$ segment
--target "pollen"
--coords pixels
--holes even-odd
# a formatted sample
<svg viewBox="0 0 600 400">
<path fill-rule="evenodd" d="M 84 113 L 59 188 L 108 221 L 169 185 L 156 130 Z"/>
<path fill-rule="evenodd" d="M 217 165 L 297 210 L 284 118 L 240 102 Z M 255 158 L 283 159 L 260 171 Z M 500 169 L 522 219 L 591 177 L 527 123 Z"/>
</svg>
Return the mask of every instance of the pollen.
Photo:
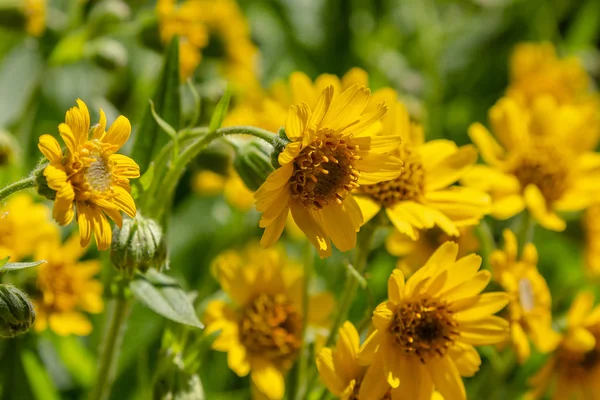
<svg viewBox="0 0 600 400">
<path fill-rule="evenodd" d="M 454 342 L 459 334 L 458 325 L 454 320 L 452 312 L 445 303 L 435 299 L 423 298 L 414 302 L 407 302 L 398 306 L 395 312 L 389 329 L 394 338 L 396 343 L 405 353 L 416 355 L 422 363 L 426 363 L 430 358 L 438 356 L 443 357 L 447 350 Z"/>
<path fill-rule="evenodd" d="M 355 167 L 355 162 L 361 158 L 357 154 L 359 150 L 358 146 L 352 144 L 351 138 L 337 138 L 333 131 L 318 132 L 321 136 L 304 148 L 294 160 L 294 171 L 290 181 L 290 186 L 293 199 L 298 200 L 305 206 L 320 209 L 330 204 L 341 203 L 352 191 L 358 187 L 359 172 Z"/>
<path fill-rule="evenodd" d="M 360 190 L 366 194 L 386 208 L 391 207 L 401 201 L 414 200 L 419 201 L 422 197 L 424 192 L 425 182 L 425 174 L 422 162 L 418 156 L 406 145 L 400 146 L 400 155 L 398 156 L 404 163 L 404 169 L 398 178 L 388 181 L 386 181 L 371 185 L 363 185 Z"/>
<path fill-rule="evenodd" d="M 284 294 L 268 295 L 263 293 L 257 296 L 251 304 L 245 311 L 239 325 L 241 341 L 250 355 L 254 355 L 269 359 L 273 362 L 284 367 L 289 367 L 296 357 L 301 346 L 302 317 Z"/>
<path fill-rule="evenodd" d="M 91 189 L 100 192 L 104 192 L 110 189 L 112 182 L 112 173 L 107 159 L 101 156 L 93 157 L 93 160 L 86 169 L 85 174 L 87 183 L 90 185 Z"/>
</svg>

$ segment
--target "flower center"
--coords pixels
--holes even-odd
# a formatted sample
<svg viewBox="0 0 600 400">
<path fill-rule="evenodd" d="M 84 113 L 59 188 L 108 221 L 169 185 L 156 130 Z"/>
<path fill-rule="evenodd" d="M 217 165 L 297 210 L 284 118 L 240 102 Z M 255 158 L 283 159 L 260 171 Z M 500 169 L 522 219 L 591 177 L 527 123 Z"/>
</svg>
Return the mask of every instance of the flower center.
<svg viewBox="0 0 600 400">
<path fill-rule="evenodd" d="M 565 350 L 560 353 L 558 365 L 565 375 L 575 380 L 584 378 L 597 369 L 600 365 L 600 348 L 597 347 L 585 353 L 579 353 L 569 350 Z M 595 335 L 597 340 L 599 339 L 597 335 Z"/>
<path fill-rule="evenodd" d="M 260 294 L 245 311 L 239 325 L 241 341 L 250 355 L 258 355 L 288 367 L 296 356 L 301 345 L 302 317 L 283 294 L 274 295 Z"/>
<path fill-rule="evenodd" d="M 519 280 L 518 284 L 519 290 L 519 298 L 520 304 L 522 308 L 525 312 L 529 312 L 533 310 L 535 303 L 534 291 L 530 279 L 524 278 Z"/>
<path fill-rule="evenodd" d="M 413 153 L 407 146 L 403 145 L 400 148 L 398 157 L 404 162 L 404 167 L 400 175 L 393 180 L 381 182 L 371 185 L 363 185 L 360 190 L 385 207 L 391 207 L 400 201 L 413 200 L 420 200 L 424 192 L 425 176 L 423 165 L 418 155 Z"/>
<path fill-rule="evenodd" d="M 568 179 L 568 164 L 566 155 L 555 146 L 551 146 L 539 143 L 535 145 L 519 157 L 514 173 L 524 190 L 528 184 L 533 184 L 539 188 L 547 203 L 551 204 L 562 197 L 567 188 Z"/>
<path fill-rule="evenodd" d="M 298 200 L 304 205 L 320 209 L 334 202 L 340 204 L 349 195 L 351 191 L 358 187 L 359 171 L 355 169 L 355 161 L 359 159 L 358 153 L 358 146 L 354 145 L 346 138 L 339 138 L 331 132 L 326 132 L 301 151 L 294 161 L 294 171 L 290 181 L 290 186 L 293 199 Z"/>
<path fill-rule="evenodd" d="M 456 328 L 458 326 L 446 304 L 435 299 L 424 298 L 418 301 L 403 303 L 397 307 L 389 328 L 397 344 L 407 353 L 416 355 L 422 363 L 436 355 L 443 356 L 448 348 L 453 344 L 459 333 Z"/>
<path fill-rule="evenodd" d="M 112 184 L 112 175 L 110 166 L 107 159 L 101 156 L 92 156 L 91 161 L 84 172 L 86 180 L 92 190 L 99 192 L 105 192 L 109 190 Z"/>
</svg>

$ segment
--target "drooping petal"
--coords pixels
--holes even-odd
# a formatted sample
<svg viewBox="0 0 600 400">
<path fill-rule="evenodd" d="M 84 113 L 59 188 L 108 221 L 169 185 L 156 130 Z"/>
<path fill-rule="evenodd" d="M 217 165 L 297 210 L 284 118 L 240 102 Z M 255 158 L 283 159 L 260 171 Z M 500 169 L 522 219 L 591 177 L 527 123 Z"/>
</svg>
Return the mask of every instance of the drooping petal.
<svg viewBox="0 0 600 400">
<path fill-rule="evenodd" d="M 62 156 L 62 151 L 60 146 L 56 139 L 50 135 L 46 134 L 40 136 L 38 146 L 39 149 L 46 158 L 52 163 L 60 163 Z"/>
</svg>

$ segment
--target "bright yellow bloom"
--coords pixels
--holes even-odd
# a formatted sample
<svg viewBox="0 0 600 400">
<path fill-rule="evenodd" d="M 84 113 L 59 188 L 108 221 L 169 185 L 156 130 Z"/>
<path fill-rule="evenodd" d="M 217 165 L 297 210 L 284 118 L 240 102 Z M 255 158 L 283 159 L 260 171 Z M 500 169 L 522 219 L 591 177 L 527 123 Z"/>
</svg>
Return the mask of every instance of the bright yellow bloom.
<svg viewBox="0 0 600 400">
<path fill-rule="evenodd" d="M 552 382 L 556 382 L 552 400 L 597 400 L 600 395 L 600 306 L 593 307 L 594 297 L 591 292 L 582 292 L 575 299 L 567 315 L 567 330 L 553 355 L 534 377 L 529 381 L 534 388 L 525 399 L 536 399 L 542 397 Z"/>
<path fill-rule="evenodd" d="M 239 176 L 234 169 L 230 169 L 229 173 L 227 176 L 208 170 L 202 170 L 196 174 L 192 185 L 195 192 L 205 196 L 213 196 L 223 193 L 228 204 L 242 211 L 248 211 L 253 207 L 254 203 L 253 192 L 247 188 Z"/>
<path fill-rule="evenodd" d="M 588 95 L 591 81 L 577 57 L 558 58 L 553 44 L 548 42 L 540 43 L 524 43 L 517 45 L 512 55 L 510 63 L 510 84 L 507 90 L 507 95 L 524 104 L 531 104 L 539 95 L 550 95 L 562 104 L 572 103 L 581 101 Z"/>
<path fill-rule="evenodd" d="M 405 276 L 409 276 L 424 265 L 429 257 L 434 253 L 441 244 L 448 241 L 452 241 L 458 244 L 459 248 L 458 256 L 462 257 L 479 249 L 479 241 L 474 234 L 472 227 L 459 227 L 460 235 L 457 237 L 453 237 L 446 234 L 439 228 L 433 228 L 419 233 L 417 241 L 395 230 L 387 237 L 386 244 L 386 248 L 391 255 L 400 257 L 397 262 L 396 267 L 402 271 Z"/>
<path fill-rule="evenodd" d="M 36 204 L 28 194 L 23 193 L 19 193 L 9 197 L 7 202 L 0 210 L 0 259 L 9 256 L 13 262 L 21 260 L 32 255 L 35 247 L 38 242 L 46 240 L 53 237 L 57 234 L 57 228 L 50 220 L 50 210 L 44 204 Z"/>
<path fill-rule="evenodd" d="M 416 240 L 420 229 L 430 229 L 437 226 L 449 236 L 459 236 L 459 226 L 476 225 L 489 210 L 491 200 L 487 194 L 477 190 L 452 185 L 467 173 L 474 165 L 477 159 L 477 152 L 472 145 L 458 147 L 454 142 L 447 140 L 433 140 L 425 143 L 422 128 L 410 122 L 409 116 L 403 104 L 396 100 L 396 93 L 390 90 L 382 90 L 374 94 L 374 98 L 387 98 L 391 108 L 383 119 L 382 135 L 400 135 L 403 141 L 391 154 L 404 161 L 404 169 L 401 175 L 394 179 L 363 186 L 356 193 L 356 199 L 367 221 L 383 209 L 397 230 Z"/>
<path fill-rule="evenodd" d="M 574 128 L 580 120 L 573 107 L 557 105 L 555 101 L 547 97 L 535 103 L 531 111 L 523 108 L 510 98 L 503 98 L 490 109 L 489 116 L 496 137 L 500 143 L 495 140 L 487 129 L 477 122 L 469 127 L 469 136 L 479 148 L 483 159 L 489 165 L 477 165 L 460 181 L 464 184 L 491 193 L 493 200 L 492 216 L 501 219 L 512 217 L 527 208 L 538 222 L 545 228 L 558 231 L 564 230 L 566 223 L 555 212 L 560 211 L 576 211 L 584 209 L 600 196 L 600 155 L 589 150 L 590 144 L 584 135 L 575 134 Z M 549 135 L 550 130 L 562 127 L 564 131 Z"/>
<path fill-rule="evenodd" d="M 47 0 L 24 0 L 24 11 L 26 18 L 26 29 L 29 34 L 37 37 L 41 36 L 44 31 L 46 27 L 46 16 Z"/>
<path fill-rule="evenodd" d="M 35 328 L 38 332 L 49 328 L 57 334 L 63 336 L 73 334 L 82 336 L 91 334 L 93 328 L 91 323 L 83 312 L 92 313 L 100 313 L 103 309 L 102 293 L 103 289 L 101 282 L 93 277 L 101 270 L 101 264 L 99 260 L 78 261 L 86 250 L 79 245 L 77 236 L 72 237 L 62 246 L 60 241 L 58 233 L 53 240 L 45 240 L 37 244 L 35 259 L 48 261 L 37 267 L 37 286 L 39 293 L 34 299 L 37 315 L 35 323 Z"/>
<path fill-rule="evenodd" d="M 586 237 L 585 242 L 586 244 L 585 249 L 585 263 L 588 273 L 593 276 L 596 277 L 600 276 L 600 204 L 595 204 L 586 210 L 585 216 L 583 220 L 584 228 Z"/>
<path fill-rule="evenodd" d="M 388 299 L 376 308 L 372 320 L 375 330 L 367 340 L 359 357 L 364 362 L 372 362 L 370 367 L 380 372 L 365 377 L 361 387 L 375 399 L 380 399 L 391 385 L 392 399 L 429 399 L 435 387 L 446 399 L 458 400 L 466 399 L 465 389 L 461 376 L 473 376 L 479 368 L 481 360 L 474 346 L 495 344 L 507 339 L 509 325 L 506 320 L 493 315 L 508 303 L 507 294 L 495 292 L 480 294 L 490 281 L 491 273 L 484 270 L 480 271 L 481 257 L 472 254 L 457 260 L 458 246 L 452 242 L 446 242 L 431 256 L 427 263 L 406 281 L 400 270 L 394 270 L 388 282 Z"/>
<path fill-rule="evenodd" d="M 253 383 L 261 394 L 272 400 L 282 399 L 285 390 L 284 376 L 298 356 L 302 341 L 303 320 L 302 267 L 287 260 L 284 250 L 277 248 L 263 249 L 256 245 L 250 245 L 243 252 L 229 251 L 222 254 L 213 263 L 213 271 L 222 288 L 229 296 L 233 304 L 220 300 L 210 301 L 205 312 L 206 334 L 221 331 L 213 344 L 213 349 L 228 353 L 228 366 L 239 376 L 250 374 Z M 326 293 L 310 296 L 309 302 L 308 327 L 325 327 L 330 313 L 333 307 L 333 297 Z"/>
<path fill-rule="evenodd" d="M 513 232 L 509 230 L 504 230 L 504 250 L 494 250 L 490 256 L 490 262 L 493 270 L 494 280 L 501 284 L 509 295 L 510 299 L 508 310 L 511 329 L 511 340 L 518 357 L 520 363 L 526 362 L 530 355 L 529 337 L 537 349 L 545 353 L 554 350 L 558 343 L 560 335 L 552 329 L 551 298 L 550 292 L 545 280 L 537 269 L 538 255 L 535 247 L 531 242 L 525 245 L 520 259 L 517 258 L 518 247 L 516 238 Z"/>
<path fill-rule="evenodd" d="M 71 108 L 66 114 L 65 123 L 60 123 L 58 130 L 68 149 L 63 151 L 55 138 L 46 134 L 40 137 L 38 147 L 50 163 L 43 171 L 49 187 L 56 191 L 53 210 L 53 218 L 61 225 L 69 224 L 74 216 L 74 206 L 76 208 L 82 247 L 88 246 L 93 230 L 98 250 L 107 250 L 112 239 L 112 232 L 107 217 L 111 218 L 120 228 L 122 221 L 121 210 L 133 218 L 136 214 L 136 207 L 130 192 L 129 179 L 140 177 L 139 167 L 131 158 L 116 153 L 128 139 L 131 131 L 131 126 L 127 117 L 119 116 L 107 132 L 105 113 L 100 109 L 100 121 L 90 130 L 90 115 L 84 102 L 78 99 L 78 107 Z"/>
<path fill-rule="evenodd" d="M 217 57 L 224 58 L 221 74 L 245 92 L 258 87 L 258 81 L 256 75 L 256 60 L 258 51 L 250 38 L 249 27 L 237 3 L 233 0 L 187 0 L 180 4 L 175 0 L 158 0 L 157 5 L 161 40 L 165 43 L 169 43 L 174 36 L 179 35 L 180 39 L 180 67 L 181 77 L 185 79 L 192 75 L 203 59 L 203 53 L 211 53 L 218 52 Z"/>
<path fill-rule="evenodd" d="M 290 108 L 286 123 L 286 135 L 290 141 L 278 158 L 281 167 L 273 172 L 255 194 L 257 210 L 263 213 L 259 225 L 265 229 L 261 242 L 265 247 L 274 244 L 280 237 L 290 210 L 296 223 L 317 249 L 321 257 L 329 256 L 331 252 L 331 240 L 340 251 L 348 251 L 356 246 L 356 234 L 363 222 L 361 211 L 351 193 L 361 185 L 375 183 L 397 177 L 401 171 L 402 162 L 385 154 L 398 146 L 400 136 L 373 136 L 374 131 L 386 110 L 385 104 L 381 103 L 366 111 L 370 98 L 370 91 L 362 86 L 355 85 L 341 93 L 335 92 L 334 86 L 329 86 L 323 90 L 319 98 L 312 107 L 304 102 Z"/>
</svg>

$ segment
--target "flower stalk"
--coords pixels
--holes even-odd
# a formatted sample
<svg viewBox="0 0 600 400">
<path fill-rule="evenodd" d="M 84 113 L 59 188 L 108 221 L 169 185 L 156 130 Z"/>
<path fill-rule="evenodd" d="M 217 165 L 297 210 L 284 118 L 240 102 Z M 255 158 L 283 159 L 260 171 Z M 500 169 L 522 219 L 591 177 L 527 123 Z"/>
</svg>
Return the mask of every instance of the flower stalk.
<svg viewBox="0 0 600 400">
<path fill-rule="evenodd" d="M 30 176 L 13 183 L 0 190 L 0 202 L 9 196 L 19 191 L 35 187 L 35 177 L 32 173 Z"/>
</svg>

